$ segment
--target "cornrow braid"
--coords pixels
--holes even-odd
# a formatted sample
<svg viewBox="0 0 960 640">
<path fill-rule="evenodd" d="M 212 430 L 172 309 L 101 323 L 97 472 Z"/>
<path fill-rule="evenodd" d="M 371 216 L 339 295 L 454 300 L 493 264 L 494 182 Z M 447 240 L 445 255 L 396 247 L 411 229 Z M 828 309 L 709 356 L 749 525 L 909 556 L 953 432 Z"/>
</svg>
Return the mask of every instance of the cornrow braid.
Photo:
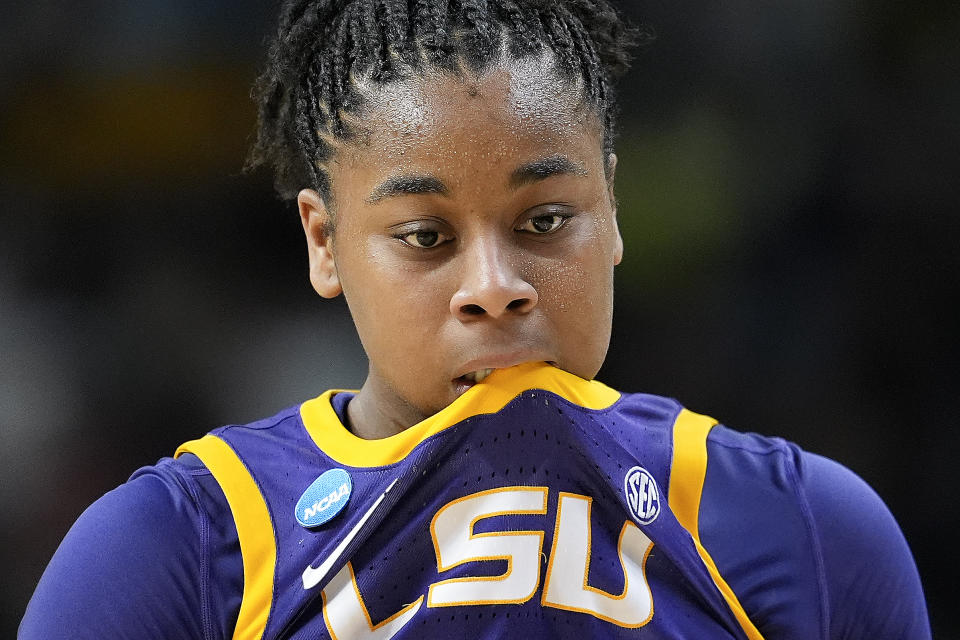
<svg viewBox="0 0 960 640">
<path fill-rule="evenodd" d="M 537 43 L 543 41 L 545 35 L 539 20 L 528 22 L 527 17 L 517 4 L 511 0 L 505 0 L 496 8 L 504 23 L 509 23 L 509 28 L 513 30 L 515 37 L 510 40 L 510 55 L 515 58 L 519 58 L 534 54 L 537 50 Z"/>
<path fill-rule="evenodd" d="M 549 52 L 562 77 L 581 86 L 583 102 L 600 117 L 604 128 L 604 151 L 612 151 L 616 110 L 612 84 L 629 66 L 631 48 L 653 37 L 624 24 L 607 0 L 287 0 L 281 8 L 278 28 L 268 50 L 266 64 L 251 93 L 259 109 L 257 138 L 248 158 L 247 169 L 267 164 L 274 169 L 276 187 L 282 198 L 294 198 L 301 187 L 313 187 L 330 204 L 330 184 L 326 167 L 337 141 L 349 139 L 354 132 L 349 123 L 362 107 L 364 91 L 431 69 L 480 73 L 507 55 L 515 59 Z"/>
<path fill-rule="evenodd" d="M 449 53 L 449 36 L 447 29 L 448 2 L 444 0 L 414 0 L 416 20 L 415 25 L 415 37 L 417 45 L 427 63 L 446 68 L 450 66 Z"/>
<path fill-rule="evenodd" d="M 613 152 L 613 135 L 616 121 L 615 102 L 612 97 L 613 88 L 607 78 L 602 74 L 603 66 L 590 37 L 580 19 L 570 13 L 567 8 L 561 5 L 555 10 L 561 17 L 558 24 L 565 25 L 566 35 L 570 37 L 573 47 L 572 58 L 585 60 L 589 63 L 581 66 L 583 81 L 588 100 L 594 103 L 608 105 L 602 114 L 604 119 L 604 153 L 608 154 Z"/>
<path fill-rule="evenodd" d="M 481 67 L 484 61 L 492 57 L 497 44 L 487 0 L 459 0 L 464 20 L 464 30 L 458 35 L 465 40 L 465 50 L 470 55 L 469 64 L 474 67 Z"/>
<path fill-rule="evenodd" d="M 606 80 L 602 77 L 598 77 L 597 73 L 601 68 L 599 61 L 580 20 L 569 13 L 565 7 L 559 6 L 555 11 L 561 18 L 558 22 L 562 25 L 566 36 L 571 40 L 571 59 L 586 60 L 587 64 L 582 65 L 582 75 L 588 99 L 599 102 L 604 100 Z"/>
<path fill-rule="evenodd" d="M 550 8 L 542 17 L 548 41 L 557 57 L 560 69 L 570 75 L 580 67 L 587 67 L 587 64 L 579 65 L 569 26 L 562 21 L 559 7 L 555 6 Z"/>
<path fill-rule="evenodd" d="M 407 0 L 387 0 L 383 3 L 382 14 L 386 37 L 383 48 L 384 68 L 392 72 L 397 64 L 407 64 L 411 61 L 410 22 L 410 14 Z M 389 80 L 384 75 L 384 80 Z"/>
</svg>

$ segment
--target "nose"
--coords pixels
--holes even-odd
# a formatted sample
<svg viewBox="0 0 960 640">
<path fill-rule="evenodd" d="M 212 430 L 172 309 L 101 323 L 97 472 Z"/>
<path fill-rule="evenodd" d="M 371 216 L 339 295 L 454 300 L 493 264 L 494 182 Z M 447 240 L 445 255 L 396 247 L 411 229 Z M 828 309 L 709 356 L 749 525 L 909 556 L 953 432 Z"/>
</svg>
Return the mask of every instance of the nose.
<svg viewBox="0 0 960 640">
<path fill-rule="evenodd" d="M 538 301 L 537 290 L 511 265 L 495 242 L 480 242 L 464 264 L 459 288 L 452 297 L 450 304 L 451 313 L 462 321 L 468 321 L 487 316 L 494 318 L 498 318 L 507 314 L 525 314 L 535 307 Z"/>
</svg>

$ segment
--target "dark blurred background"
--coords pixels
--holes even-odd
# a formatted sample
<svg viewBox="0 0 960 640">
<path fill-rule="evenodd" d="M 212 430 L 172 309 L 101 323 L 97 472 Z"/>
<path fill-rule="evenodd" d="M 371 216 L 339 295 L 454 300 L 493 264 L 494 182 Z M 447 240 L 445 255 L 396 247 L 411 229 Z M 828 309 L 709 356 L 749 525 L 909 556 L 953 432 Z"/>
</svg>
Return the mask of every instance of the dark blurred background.
<svg viewBox="0 0 960 640">
<path fill-rule="evenodd" d="M 639 58 L 624 85 L 617 188 L 627 257 L 617 273 L 618 299 L 612 348 L 600 377 L 616 387 L 670 395 L 741 430 L 781 435 L 848 465 L 874 486 L 896 515 L 916 555 L 937 637 L 960 637 L 960 611 L 956 605 L 960 511 L 954 467 L 960 455 L 956 426 L 958 255 L 960 248 L 960 5 L 954 1 L 814 0 L 684 2 L 621 3 L 656 29 L 659 40 Z M 334 386 L 360 385 L 366 365 L 343 302 L 320 300 L 308 286 L 304 245 L 295 211 L 274 198 L 270 176 L 240 173 L 255 116 L 248 94 L 275 11 L 274 2 L 233 1 L 39 2 L 5 8 L 0 34 L 0 297 L 0 510 L 2 516 L 0 634 L 11 637 L 41 571 L 70 525 L 88 504 L 145 465 L 218 424 L 258 419 Z"/>
</svg>

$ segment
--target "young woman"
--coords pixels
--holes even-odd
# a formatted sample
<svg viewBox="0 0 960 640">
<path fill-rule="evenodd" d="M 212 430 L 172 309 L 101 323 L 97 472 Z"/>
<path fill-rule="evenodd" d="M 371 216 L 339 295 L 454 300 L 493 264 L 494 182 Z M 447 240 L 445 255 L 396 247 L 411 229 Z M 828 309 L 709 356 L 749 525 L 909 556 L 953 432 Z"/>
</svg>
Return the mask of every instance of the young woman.
<svg viewBox="0 0 960 640">
<path fill-rule="evenodd" d="M 324 297 L 345 296 L 370 364 L 366 382 L 358 392 L 331 391 L 256 424 L 224 427 L 190 443 L 94 504 L 71 529 L 43 577 L 20 628 L 23 638 L 402 638 L 406 637 L 921 638 L 930 636 L 919 580 L 903 536 L 879 498 L 846 468 L 778 439 L 739 434 L 666 398 L 618 392 L 593 380 L 609 348 L 614 269 L 624 251 L 616 223 L 613 80 L 625 67 L 633 34 L 604 0 L 299 0 L 285 4 L 266 70 L 257 87 L 261 126 L 252 162 L 274 166 L 281 195 L 296 198 L 307 242 L 312 285 Z"/>
</svg>

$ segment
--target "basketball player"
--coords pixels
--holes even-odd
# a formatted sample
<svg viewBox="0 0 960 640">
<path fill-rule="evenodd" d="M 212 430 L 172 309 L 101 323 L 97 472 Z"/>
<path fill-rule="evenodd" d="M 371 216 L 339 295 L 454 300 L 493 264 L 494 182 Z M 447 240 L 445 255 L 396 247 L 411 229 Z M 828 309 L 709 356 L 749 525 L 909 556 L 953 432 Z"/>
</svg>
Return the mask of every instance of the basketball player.
<svg viewBox="0 0 960 640">
<path fill-rule="evenodd" d="M 608 350 L 613 304 L 613 272 L 623 253 L 614 195 L 614 80 L 626 67 L 633 33 L 605 0 L 296 0 L 287 2 L 257 90 L 261 121 L 253 162 L 274 166 L 280 193 L 296 200 L 308 246 L 311 284 L 322 297 L 345 296 L 370 365 L 360 391 L 330 391 L 257 423 L 221 427 L 147 468 L 91 506 L 71 529 L 42 578 L 20 628 L 21 638 L 551 638 L 924 639 L 930 635 L 920 582 L 906 542 L 882 501 L 848 469 L 777 438 L 738 433 L 667 398 L 619 392 L 593 380 Z"/>
</svg>

